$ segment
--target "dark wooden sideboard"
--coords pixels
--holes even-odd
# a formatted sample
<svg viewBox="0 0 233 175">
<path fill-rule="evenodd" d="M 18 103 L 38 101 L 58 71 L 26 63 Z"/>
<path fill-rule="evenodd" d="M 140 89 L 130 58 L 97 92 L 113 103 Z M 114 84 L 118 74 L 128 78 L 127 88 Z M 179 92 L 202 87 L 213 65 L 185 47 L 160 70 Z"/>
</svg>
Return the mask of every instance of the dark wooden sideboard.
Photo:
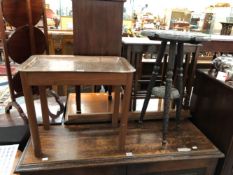
<svg viewBox="0 0 233 175">
<path fill-rule="evenodd" d="M 214 175 L 216 164 L 219 158 L 223 157 L 223 155 L 190 121 L 186 120 L 182 121 L 180 129 L 176 130 L 175 122 L 171 121 L 169 126 L 168 139 L 168 143 L 166 147 L 162 147 L 161 142 L 162 121 L 156 121 L 144 122 L 143 127 L 139 127 L 135 122 L 129 123 L 125 152 L 117 150 L 117 136 L 119 131 L 117 128 L 113 128 L 108 124 L 76 125 L 51 126 L 50 130 L 46 130 L 42 127 L 39 127 L 40 136 L 43 149 L 43 159 L 34 157 L 32 142 L 30 141 L 25 149 L 16 169 L 16 172 L 22 175 L 82 175 Z M 178 148 L 185 148 L 192 148 L 188 151 L 178 151 Z M 195 145 L 196 149 L 192 149 Z"/>
<path fill-rule="evenodd" d="M 191 112 L 193 117 L 193 121 L 210 140 L 226 155 L 225 159 L 222 159 L 218 164 L 216 171 L 216 175 L 233 175 L 233 88 L 225 83 L 215 79 L 216 78 L 209 74 L 207 70 L 198 70 L 196 73 L 196 81 L 195 81 L 193 94 L 191 102 Z"/>
</svg>

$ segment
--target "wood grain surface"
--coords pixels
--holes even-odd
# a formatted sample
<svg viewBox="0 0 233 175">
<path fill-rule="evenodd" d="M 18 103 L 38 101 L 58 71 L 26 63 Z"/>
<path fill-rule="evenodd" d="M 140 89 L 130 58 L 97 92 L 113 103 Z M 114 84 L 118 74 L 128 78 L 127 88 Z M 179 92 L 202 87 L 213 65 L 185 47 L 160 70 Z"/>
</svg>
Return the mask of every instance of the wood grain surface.
<svg viewBox="0 0 233 175">
<path fill-rule="evenodd" d="M 7 22 L 11 25 L 15 27 L 17 27 L 25 25 L 29 23 L 28 14 L 27 8 L 28 10 L 27 1 L 28 0 L 2 0 L 2 6 L 3 16 Z M 31 10 L 33 22 L 33 25 L 37 24 L 41 18 L 43 10 L 43 0 L 30 0 L 34 3 L 31 3 Z"/>
<path fill-rule="evenodd" d="M 114 165 L 120 165 L 136 163 L 143 163 L 180 160 L 217 158 L 223 156 L 211 142 L 193 125 L 188 120 L 181 123 L 180 130 L 176 131 L 174 122 L 170 123 L 168 135 L 168 143 L 166 147 L 162 147 L 161 142 L 161 137 L 162 121 L 157 121 L 155 122 L 146 122 L 143 127 L 138 127 L 136 123 L 131 123 L 129 126 L 126 142 L 126 151 L 119 151 L 117 144 L 118 140 L 117 137 L 119 130 L 111 128 L 111 124 L 87 125 L 51 126 L 51 130 L 44 130 L 42 126 L 39 128 L 42 147 L 43 147 L 43 157 L 47 157 L 48 161 L 44 161 L 40 158 L 35 158 L 32 145 L 30 141 L 25 151 L 20 163 L 17 168 L 17 171 L 24 171 L 55 170 L 67 168 L 75 168 Z M 176 148 L 184 148 L 182 147 L 192 148 L 193 146 L 197 146 L 197 150 L 193 150 L 186 152 L 178 152 Z M 126 156 L 127 151 L 128 152 L 132 153 L 132 156 Z"/>
</svg>

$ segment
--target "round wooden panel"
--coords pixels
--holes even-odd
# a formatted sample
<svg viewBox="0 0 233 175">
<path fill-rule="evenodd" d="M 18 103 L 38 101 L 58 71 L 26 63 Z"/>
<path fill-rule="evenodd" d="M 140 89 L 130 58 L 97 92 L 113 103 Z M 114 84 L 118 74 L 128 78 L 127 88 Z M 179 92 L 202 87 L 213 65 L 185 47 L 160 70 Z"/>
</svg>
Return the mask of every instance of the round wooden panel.
<svg viewBox="0 0 233 175">
<path fill-rule="evenodd" d="M 17 63 L 20 64 L 26 60 L 32 55 L 31 50 L 30 41 L 29 30 L 29 26 L 25 26 L 18 28 L 10 37 L 7 42 L 7 47 L 8 53 L 12 60 L 13 60 Z M 35 40 L 36 52 L 33 54 L 43 54 L 45 50 L 46 46 L 46 40 L 43 32 L 39 29 L 35 27 L 34 28 L 33 27 L 34 31 Z"/>
<path fill-rule="evenodd" d="M 12 83 L 13 88 L 16 93 L 22 93 L 23 92 L 22 87 L 22 85 L 19 72 L 18 72 L 13 76 Z"/>
<path fill-rule="evenodd" d="M 27 0 L 2 0 L 2 6 L 3 16 L 7 22 L 11 25 L 15 27 L 17 27 L 25 25 L 29 23 L 28 15 L 28 11 Z M 41 16 L 43 12 L 43 0 L 31 0 L 31 8 L 33 25 L 37 24 L 41 18 Z"/>
</svg>

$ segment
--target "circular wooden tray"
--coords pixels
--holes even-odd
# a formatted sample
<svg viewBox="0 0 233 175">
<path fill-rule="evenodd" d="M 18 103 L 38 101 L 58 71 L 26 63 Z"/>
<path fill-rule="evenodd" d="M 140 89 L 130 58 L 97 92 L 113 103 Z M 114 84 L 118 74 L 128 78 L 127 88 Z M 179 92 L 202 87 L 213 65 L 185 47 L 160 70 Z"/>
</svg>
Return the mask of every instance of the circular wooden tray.
<svg viewBox="0 0 233 175">
<path fill-rule="evenodd" d="M 31 50 L 30 41 L 29 30 L 29 26 L 24 26 L 22 27 L 16 29 L 16 30 L 10 37 L 7 41 L 7 49 L 8 53 L 12 60 L 13 60 L 17 63 L 20 64 L 26 60 L 32 55 Z M 35 42 L 36 52 L 32 54 L 43 54 L 45 50 L 46 46 L 46 40 L 43 32 L 39 29 L 35 27 L 33 27 L 34 31 Z"/>
<path fill-rule="evenodd" d="M 3 16 L 8 23 L 14 27 L 17 27 L 29 24 L 27 0 L 2 0 L 2 8 Z M 43 0 L 31 0 L 31 4 L 32 20 L 33 25 L 37 24 L 41 18 L 43 11 Z"/>
</svg>

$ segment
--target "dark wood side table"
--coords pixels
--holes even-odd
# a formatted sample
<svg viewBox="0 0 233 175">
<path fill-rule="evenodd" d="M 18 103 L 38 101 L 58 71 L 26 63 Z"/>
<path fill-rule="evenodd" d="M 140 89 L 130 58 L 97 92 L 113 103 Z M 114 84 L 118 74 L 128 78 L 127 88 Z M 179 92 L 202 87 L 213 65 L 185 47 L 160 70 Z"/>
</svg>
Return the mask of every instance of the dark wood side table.
<svg viewBox="0 0 233 175">
<path fill-rule="evenodd" d="M 19 69 L 23 87 L 23 91 L 25 96 L 26 105 L 29 118 L 29 123 L 32 141 L 34 148 L 34 152 L 37 157 L 42 157 L 42 152 L 35 111 L 31 88 L 33 86 L 39 86 L 40 92 L 41 104 L 43 121 L 45 129 L 49 129 L 48 107 L 45 92 L 45 87 L 49 85 L 88 85 L 99 85 L 103 84 L 117 86 L 125 86 L 125 93 L 124 95 L 120 126 L 119 139 L 118 145 L 120 149 L 124 150 L 127 129 L 128 115 L 131 91 L 133 73 L 135 70 L 123 57 L 106 57 L 98 56 L 100 57 L 82 56 L 51 56 L 41 55 L 31 57 L 19 67 Z M 117 126 L 119 110 L 119 102 L 116 102 L 116 107 L 114 107 L 112 122 Z"/>
<path fill-rule="evenodd" d="M 166 83 L 164 88 L 159 90 L 158 94 L 164 94 L 160 97 L 164 98 L 163 127 L 163 135 L 162 142 L 164 146 L 167 142 L 167 135 L 169 118 L 169 114 L 170 102 L 172 94 L 173 78 L 173 70 L 175 66 L 177 69 L 177 77 L 176 88 L 178 89 L 179 97 L 177 101 L 176 113 L 177 127 L 179 123 L 181 110 L 183 102 L 184 87 L 183 78 L 183 69 L 184 47 L 184 43 L 198 44 L 204 41 L 210 41 L 210 35 L 188 32 L 173 31 L 151 30 L 146 30 L 142 32 L 142 35 L 148 36 L 151 40 L 160 40 L 162 41 L 156 61 L 153 69 L 151 78 L 150 82 L 148 86 L 147 93 L 143 106 L 139 122 L 142 123 L 152 92 L 152 88 L 155 86 L 155 82 L 158 76 L 159 68 L 166 50 L 167 42 L 170 42 L 169 49 L 169 56 L 166 77 Z M 177 65 L 175 65 L 175 58 L 177 61 Z"/>
<path fill-rule="evenodd" d="M 191 102 L 192 119 L 194 123 L 225 155 L 225 159 L 220 160 L 217 166 L 216 175 L 232 175 L 233 173 L 233 126 L 232 128 L 233 120 L 233 110 L 232 106 L 233 102 L 233 88 L 225 83 L 218 80 L 210 74 L 209 75 L 208 70 L 197 70 L 196 75 L 196 80 L 194 86 L 193 94 Z"/>
<path fill-rule="evenodd" d="M 133 37 L 122 37 L 122 56 L 126 58 L 136 69 L 136 72 L 134 76 L 133 91 L 132 96 L 133 100 L 132 105 L 132 110 L 135 111 L 136 107 L 136 101 L 138 88 L 137 83 L 142 77 L 142 73 L 145 68 L 143 66 L 142 61 L 147 62 L 145 63 L 149 63 L 149 62 L 154 64 L 155 60 L 156 59 L 144 59 L 142 60 L 142 56 L 144 53 L 148 53 L 153 54 L 158 53 L 159 49 L 161 45 L 161 41 L 156 41 L 148 39 L 150 38 L 145 37 L 141 38 Z M 186 88 L 186 93 L 184 101 L 185 108 L 189 108 L 189 104 L 192 87 L 193 83 L 194 75 L 196 69 L 197 59 L 199 55 L 199 50 L 201 47 L 201 45 L 197 45 L 186 43 L 184 45 L 184 53 L 185 57 L 184 66 L 184 80 L 185 80 L 184 84 Z M 165 52 L 166 54 L 163 59 L 163 64 L 161 64 L 160 69 L 161 75 L 163 81 L 165 79 L 167 56 L 167 55 L 169 51 L 169 42 L 168 44 Z"/>
</svg>

